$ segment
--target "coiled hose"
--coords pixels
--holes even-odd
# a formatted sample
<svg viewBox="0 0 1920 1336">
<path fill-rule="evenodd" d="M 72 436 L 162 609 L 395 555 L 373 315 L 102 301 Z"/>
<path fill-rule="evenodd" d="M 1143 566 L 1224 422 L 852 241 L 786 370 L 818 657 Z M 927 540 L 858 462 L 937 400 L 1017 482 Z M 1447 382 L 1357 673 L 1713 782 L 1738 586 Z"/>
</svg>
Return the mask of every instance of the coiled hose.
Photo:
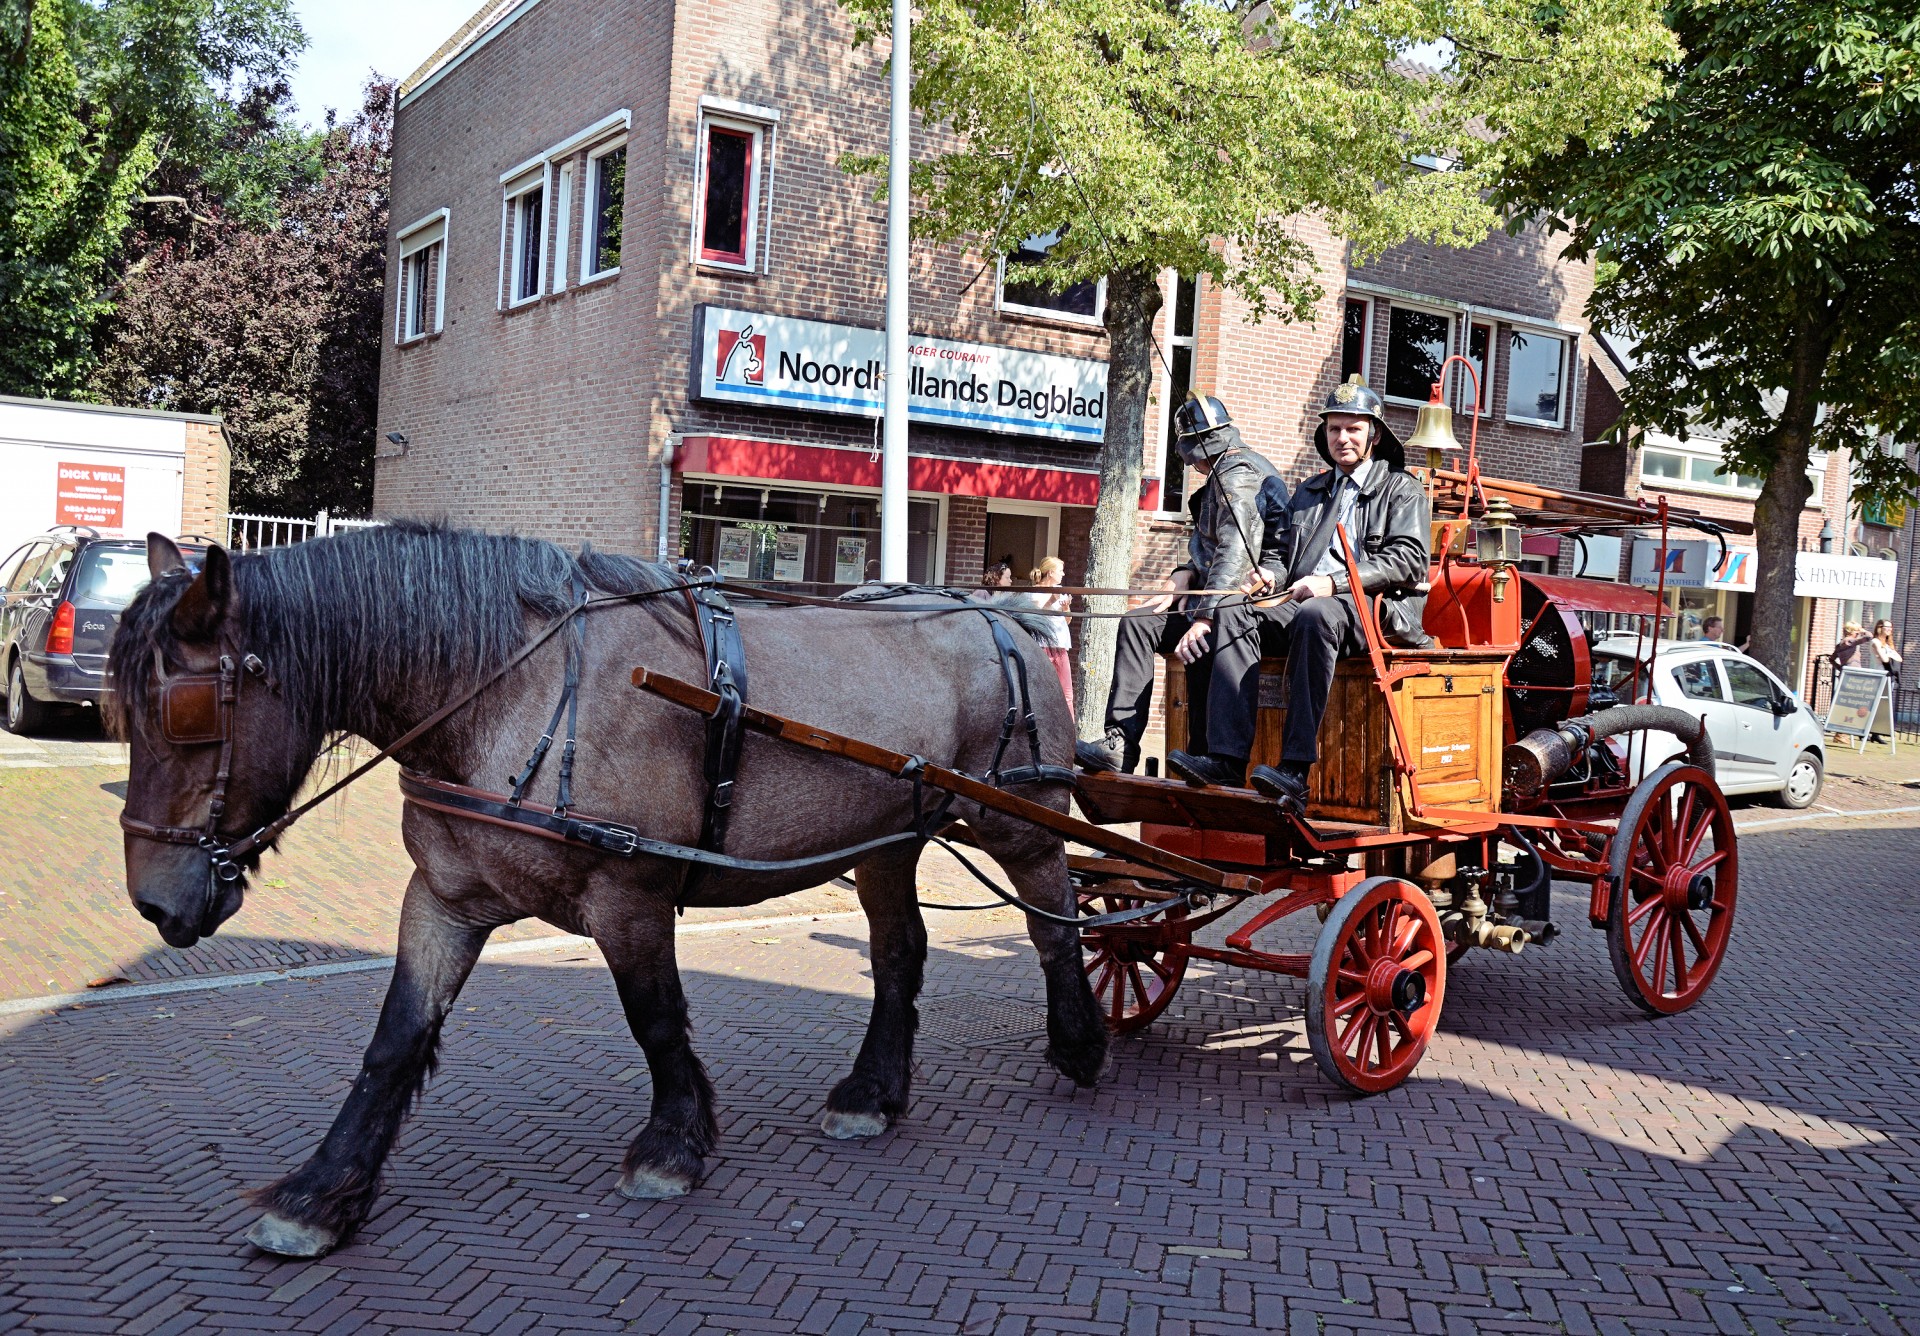
<svg viewBox="0 0 1920 1336">
<path fill-rule="evenodd" d="M 1602 739 L 1636 731 L 1663 731 L 1671 734 L 1688 746 L 1687 761 L 1712 775 L 1715 770 L 1713 750 L 1703 719 L 1676 708 L 1653 705 L 1625 705 L 1568 720 L 1554 728 L 1540 729 L 1506 748 L 1503 759 L 1507 789 L 1522 796 L 1534 796 L 1567 772 L 1581 755 Z"/>
</svg>

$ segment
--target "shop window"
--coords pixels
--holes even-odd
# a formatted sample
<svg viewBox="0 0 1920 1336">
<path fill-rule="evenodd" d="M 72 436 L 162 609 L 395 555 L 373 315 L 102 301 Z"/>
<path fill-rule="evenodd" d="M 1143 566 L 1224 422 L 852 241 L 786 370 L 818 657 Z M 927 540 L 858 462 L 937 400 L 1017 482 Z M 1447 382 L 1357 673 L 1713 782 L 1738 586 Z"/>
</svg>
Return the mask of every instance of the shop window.
<svg viewBox="0 0 1920 1336">
<path fill-rule="evenodd" d="M 1173 305 L 1171 334 L 1167 349 L 1168 364 L 1165 402 L 1167 423 L 1162 466 L 1160 510 L 1177 513 L 1183 509 L 1186 497 L 1187 469 L 1175 446 L 1174 414 L 1193 388 L 1198 276 L 1182 276 L 1177 279 Z"/>
<path fill-rule="evenodd" d="M 448 211 L 442 209 L 404 230 L 397 238 L 400 268 L 396 308 L 396 341 L 405 342 L 439 332 L 443 326 L 442 309 L 444 301 L 444 258 Z"/>
<path fill-rule="evenodd" d="M 1346 298 L 1344 306 L 1341 353 L 1341 382 L 1346 382 L 1354 375 L 1366 376 L 1369 370 L 1368 355 L 1370 344 L 1371 302 L 1365 299 Z"/>
<path fill-rule="evenodd" d="M 750 482 L 687 482 L 683 492 L 681 555 L 728 578 L 822 585 L 852 585 L 877 576 L 880 549 L 879 494 L 815 491 Z M 908 578 L 915 583 L 936 583 L 941 576 L 936 567 L 941 510 L 938 500 L 908 499 Z"/>
<path fill-rule="evenodd" d="M 1508 341 L 1506 415 L 1509 420 L 1559 427 L 1562 423 L 1563 389 L 1567 344 L 1567 339 L 1538 331 L 1515 328 L 1510 331 Z"/>
<path fill-rule="evenodd" d="M 623 239 L 627 149 L 624 141 L 590 155 L 588 178 L 588 223 L 583 241 L 582 280 L 618 273 L 620 267 Z"/>
<path fill-rule="evenodd" d="M 701 263 L 750 271 L 755 268 L 761 170 L 766 127 L 746 122 L 707 118 L 703 123 L 699 171 L 696 257 Z"/>
<path fill-rule="evenodd" d="M 1454 317 L 1449 314 L 1395 305 L 1389 312 L 1388 357 L 1385 392 L 1387 397 L 1423 404 L 1428 402 L 1433 384 L 1441 379 L 1441 367 L 1453 347 Z"/>
<path fill-rule="evenodd" d="M 1105 279 L 1075 283 L 1057 291 L 1030 281 L 1021 281 L 1020 270 L 1042 263 L 1067 233 L 1064 227 L 1054 232 L 1029 237 L 1015 250 L 1004 257 L 1000 265 L 997 309 L 1004 312 L 1038 316 L 1089 325 L 1099 325 L 1104 315 Z"/>
<path fill-rule="evenodd" d="M 546 190 L 545 167 L 507 193 L 505 210 L 507 282 L 507 305 L 516 305 L 537 299 L 543 291 L 544 219 Z"/>
</svg>

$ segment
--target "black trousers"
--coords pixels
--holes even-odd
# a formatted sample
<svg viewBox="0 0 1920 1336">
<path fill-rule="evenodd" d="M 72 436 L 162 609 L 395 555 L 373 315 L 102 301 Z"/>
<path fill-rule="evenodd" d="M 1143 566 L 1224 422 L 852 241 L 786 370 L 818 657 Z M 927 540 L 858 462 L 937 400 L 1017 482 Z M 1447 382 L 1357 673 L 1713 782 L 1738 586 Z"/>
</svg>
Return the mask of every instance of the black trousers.
<svg viewBox="0 0 1920 1336">
<path fill-rule="evenodd" d="M 1215 613 L 1207 733 L 1212 753 L 1245 762 L 1251 754 L 1255 731 L 1261 657 L 1283 653 L 1287 656 L 1290 697 L 1282 737 L 1282 759 L 1308 764 L 1318 760 L 1317 740 L 1339 657 L 1365 651 L 1355 607 L 1349 595 L 1339 595 L 1265 607 L 1228 600 Z"/>
<path fill-rule="evenodd" d="M 1134 610 L 1119 619 L 1115 663 L 1106 716 L 1106 727 L 1119 730 L 1126 738 L 1126 758 L 1129 768 L 1136 761 L 1149 718 L 1152 688 L 1158 656 L 1171 653 L 1190 625 L 1188 618 L 1178 611 L 1157 614 Z M 1206 751 L 1210 660 L 1205 657 L 1186 668 L 1189 709 L 1189 751 Z"/>
</svg>

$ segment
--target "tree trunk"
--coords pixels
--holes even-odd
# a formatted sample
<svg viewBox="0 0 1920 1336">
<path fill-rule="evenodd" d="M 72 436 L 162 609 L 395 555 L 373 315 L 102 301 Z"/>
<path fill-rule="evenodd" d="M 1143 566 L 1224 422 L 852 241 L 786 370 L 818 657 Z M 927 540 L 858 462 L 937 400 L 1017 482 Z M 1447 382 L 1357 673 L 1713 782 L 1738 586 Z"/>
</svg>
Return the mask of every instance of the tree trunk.
<svg viewBox="0 0 1920 1336">
<path fill-rule="evenodd" d="M 1789 661 L 1795 612 L 1793 591 L 1800 516 L 1813 488 L 1807 473 L 1812 437 L 1831 339 L 1812 318 L 1805 318 L 1793 336 L 1791 381 L 1776 429 L 1773 459 L 1754 509 L 1757 564 L 1750 646 L 1750 654 L 1790 685 L 1794 680 L 1794 665 Z"/>
<path fill-rule="evenodd" d="M 1152 378 L 1152 325 L 1163 303 L 1156 272 L 1138 268 L 1117 271 L 1108 277 L 1104 321 L 1110 339 L 1104 437 L 1098 458 L 1099 492 L 1092 525 L 1084 584 L 1097 587 L 1124 587 L 1130 583 L 1143 468 L 1147 405 Z M 1075 694 L 1081 736 L 1095 739 L 1102 735 L 1118 628 L 1112 618 L 1082 621 L 1080 672 Z M 1089 611 L 1115 613 L 1125 610 L 1125 600 L 1117 597 L 1088 598 Z"/>
</svg>

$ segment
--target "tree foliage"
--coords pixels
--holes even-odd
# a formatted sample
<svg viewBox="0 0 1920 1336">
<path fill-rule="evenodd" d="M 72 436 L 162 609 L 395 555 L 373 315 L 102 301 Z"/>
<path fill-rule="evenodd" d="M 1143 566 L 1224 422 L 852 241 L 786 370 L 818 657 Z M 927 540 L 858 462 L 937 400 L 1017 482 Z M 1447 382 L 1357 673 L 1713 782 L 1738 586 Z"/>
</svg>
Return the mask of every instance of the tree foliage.
<svg viewBox="0 0 1920 1336">
<path fill-rule="evenodd" d="M 280 189 L 269 199 L 231 205 L 205 180 L 184 186 L 193 209 L 211 212 L 181 235 L 141 233 L 134 243 L 145 255 L 124 285 L 91 388 L 112 402 L 223 415 L 234 445 L 233 502 L 237 508 L 287 513 L 364 513 L 370 503 L 383 301 L 393 87 L 376 80 L 359 115 L 319 137 L 311 170 L 279 171 Z M 261 142 L 231 145 L 226 160 L 292 158 L 269 117 L 250 138 Z"/>
<path fill-rule="evenodd" d="M 304 40 L 285 0 L 13 0 L 0 9 L 0 329 L 0 392 L 35 395 L 79 393 L 91 360 L 91 337 L 98 319 L 111 308 L 112 268 L 149 177 L 163 160 L 189 158 L 203 142 L 230 83 L 258 82 L 278 73 Z"/>
<path fill-rule="evenodd" d="M 1629 379 L 1623 420 L 1684 437 L 1693 422 L 1728 427 L 1727 465 L 1766 478 L 1756 510 L 1759 556 L 1754 652 L 1777 671 L 1786 671 L 1798 518 L 1811 490 L 1806 471 L 1810 448 L 1859 447 L 1882 435 L 1907 443 L 1920 438 L 1920 17 L 1909 0 L 1675 0 L 1666 17 L 1685 51 L 1665 71 L 1666 89 L 1640 132 L 1612 145 L 1582 142 L 1507 173 L 1498 202 L 1569 232 L 1574 252 L 1606 259 L 1589 311 L 1596 322 L 1638 337 L 1637 366 Z M 1917 477 L 1899 452 L 1855 450 L 1856 496 L 1891 500 L 1911 492 Z"/>
<path fill-rule="evenodd" d="M 1303 319 L 1321 294 L 1313 253 L 1298 231 L 1302 218 L 1322 221 L 1364 258 L 1412 237 L 1462 246 L 1480 242 L 1501 220 L 1485 192 L 1524 163 L 1577 142 L 1602 145 L 1629 127 L 1660 87 L 1659 69 L 1675 50 L 1651 0 L 1311 0 L 1281 8 L 1245 0 L 921 0 L 915 5 L 913 102 L 937 147 L 912 167 L 916 235 L 935 242 L 966 238 L 993 256 L 1030 235 L 1065 232 L 1044 263 L 1022 274 L 1057 287 L 1107 276 L 1108 412 L 1088 583 L 1124 585 L 1129 570 L 1161 271 L 1204 273 L 1244 295 L 1256 313 Z M 1082 727 L 1093 727 L 1104 702 L 1112 624 L 1088 623 Z M 844 0 L 864 42 L 886 32 L 892 0 Z M 1452 52 L 1439 72 L 1406 64 L 1408 51 L 1433 42 Z M 854 171 L 881 172 L 884 157 L 849 158 Z M 1451 165 L 1441 172 L 1413 165 L 1419 156 Z"/>
</svg>

